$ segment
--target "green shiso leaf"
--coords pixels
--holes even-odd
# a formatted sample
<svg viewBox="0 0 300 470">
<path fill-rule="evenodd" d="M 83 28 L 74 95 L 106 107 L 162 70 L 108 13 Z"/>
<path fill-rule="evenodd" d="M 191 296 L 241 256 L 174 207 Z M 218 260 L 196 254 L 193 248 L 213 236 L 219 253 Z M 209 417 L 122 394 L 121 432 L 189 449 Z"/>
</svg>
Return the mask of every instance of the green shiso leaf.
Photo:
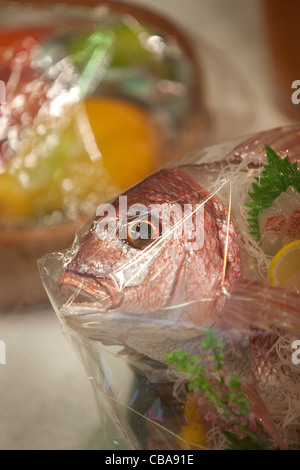
<svg viewBox="0 0 300 470">
<path fill-rule="evenodd" d="M 288 156 L 282 158 L 273 151 L 269 146 L 265 145 L 268 163 L 264 167 L 261 178 L 254 178 L 258 182 L 252 184 L 252 190 L 249 194 L 252 200 L 245 205 L 249 208 L 249 217 L 248 219 L 250 232 L 258 241 L 260 238 L 258 219 L 259 214 L 268 208 L 279 195 L 287 190 L 289 186 L 293 186 L 300 193 L 300 172 L 297 167 L 297 162 L 293 163 L 290 160 Z"/>
</svg>

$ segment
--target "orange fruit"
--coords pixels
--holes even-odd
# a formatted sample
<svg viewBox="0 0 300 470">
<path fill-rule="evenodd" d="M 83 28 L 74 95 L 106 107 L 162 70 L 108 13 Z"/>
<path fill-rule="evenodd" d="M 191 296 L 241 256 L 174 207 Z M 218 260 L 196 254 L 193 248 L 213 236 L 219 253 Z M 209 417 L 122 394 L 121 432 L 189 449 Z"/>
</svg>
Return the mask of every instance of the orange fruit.
<svg viewBox="0 0 300 470">
<path fill-rule="evenodd" d="M 95 98 L 85 100 L 85 107 L 95 138 L 98 147 L 102 155 L 105 169 L 108 171 L 114 183 L 121 187 L 121 189 L 125 189 L 133 185 L 155 170 L 158 164 L 160 151 L 162 145 L 161 140 L 161 136 L 148 111 L 139 106 L 120 99 L 112 98 Z"/>
</svg>

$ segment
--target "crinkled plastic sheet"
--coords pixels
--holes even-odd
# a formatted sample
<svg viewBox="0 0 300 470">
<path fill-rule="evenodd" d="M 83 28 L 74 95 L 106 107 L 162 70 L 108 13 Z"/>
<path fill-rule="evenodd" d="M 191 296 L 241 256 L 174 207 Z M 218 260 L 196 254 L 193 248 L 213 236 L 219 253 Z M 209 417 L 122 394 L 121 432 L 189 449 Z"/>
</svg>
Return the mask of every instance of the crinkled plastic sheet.
<svg viewBox="0 0 300 470">
<path fill-rule="evenodd" d="M 299 162 L 300 142 L 300 127 L 272 129 L 240 140 L 195 151 L 151 176 L 107 204 L 99 206 L 96 216 L 88 221 L 76 235 L 73 246 L 65 252 L 49 254 L 39 261 L 41 276 L 50 299 L 67 335 L 71 338 L 93 385 L 100 408 L 104 407 L 121 433 L 106 444 L 112 449 L 124 445 L 134 449 L 251 449 L 298 448 L 300 427 L 299 365 L 296 359 L 300 324 L 299 315 L 300 308 L 299 285 L 286 287 L 272 285 L 267 277 L 273 255 L 265 252 L 261 242 L 264 228 L 259 242 L 249 231 L 249 202 L 254 183 L 261 183 L 267 165 L 266 144 L 282 159 L 288 154 L 290 162 Z M 281 235 L 275 231 L 267 248 Z M 299 202 L 293 200 L 295 212 L 299 211 Z M 277 215 L 287 210 L 285 206 L 278 209 Z M 299 240 L 299 226 L 293 237 Z"/>
<path fill-rule="evenodd" d="M 92 6 L 59 6 L 1 3 L 0 32 L 4 39 L 8 52 L 1 51 L 0 75 L 6 89 L 6 100 L 1 105 L 0 171 L 19 175 L 18 183 L 29 190 L 37 185 L 36 176 L 33 169 L 41 164 L 42 157 L 59 167 L 60 161 L 51 154 L 61 138 L 61 146 L 65 146 L 65 153 L 76 154 L 76 147 L 87 152 L 96 172 L 99 149 L 95 149 L 87 122 L 87 118 L 81 117 L 71 145 L 63 136 L 68 134 L 68 114 L 73 105 L 83 101 L 87 98 L 112 98 L 135 105 L 147 112 L 160 131 L 156 137 L 163 141 L 160 158 L 168 159 L 178 146 L 199 144 L 208 123 L 206 103 L 203 96 L 200 59 L 196 56 L 191 38 L 176 25 L 149 11 L 117 2 L 113 4 L 105 2 Z M 68 200 L 66 182 L 62 181 L 60 190 L 65 200 L 63 217 L 72 220 L 88 213 L 92 206 L 83 192 L 81 204 L 75 198 Z M 103 185 L 108 197 L 115 193 L 105 187 L 105 176 L 114 190 L 118 190 L 117 183 L 106 175 L 102 169 Z M 2 208 L 1 215 L 1 224 L 10 223 L 5 219 L 6 213 Z M 49 225 L 56 222 L 58 207 L 52 219 L 45 222 Z M 92 188 L 98 197 L 102 195 L 100 189 Z M 81 107 L 76 107 L 79 118 L 83 113 Z M 76 185 L 72 173 L 69 178 Z"/>
<path fill-rule="evenodd" d="M 0 307 L 5 308 L 45 301 L 44 293 L 36 266 L 36 259 L 48 252 L 68 246 L 75 230 L 89 214 L 93 213 L 98 204 L 117 194 L 140 174 L 146 175 L 184 148 L 198 146 L 206 136 L 205 128 L 211 127 L 207 104 L 204 99 L 201 59 L 195 53 L 194 40 L 178 26 L 151 11 L 117 2 L 91 2 L 74 5 L 54 5 L 26 2 L 0 2 L 0 80 L 0 167 L 0 275 L 3 279 L 0 288 Z M 123 139 L 126 143 L 127 157 L 118 155 L 117 160 L 111 161 L 110 150 L 116 143 L 109 135 L 112 123 L 119 119 L 124 121 Z M 118 163 L 123 159 L 134 169 L 118 178 Z M 102 119 L 108 123 L 102 134 L 98 136 L 97 124 Z M 126 134 L 128 128 L 137 138 L 137 142 Z M 138 162 L 135 151 L 140 157 Z"/>
<path fill-rule="evenodd" d="M 255 119 L 252 90 L 226 58 L 199 37 L 195 37 L 179 25 L 149 10 L 121 2 L 108 2 L 104 0 L 99 3 L 92 1 L 74 5 L 42 5 L 27 3 L 1 2 L 0 34 L 5 44 L 0 54 L 0 77 L 6 87 L 6 102 L 1 104 L 0 172 L 5 184 L 17 200 L 12 208 L 7 204 L 2 189 L 1 198 L 1 228 L 39 224 L 49 226 L 84 217 L 95 209 L 95 198 L 105 200 L 118 192 L 120 186 L 110 171 L 110 166 L 100 162 L 102 150 L 95 145 L 95 137 L 84 108 L 76 105 L 89 98 L 112 98 L 136 105 L 150 115 L 156 142 L 151 169 L 179 157 L 187 151 L 245 130 Z M 83 179 L 84 171 L 70 164 L 66 155 L 74 155 L 80 162 L 91 166 L 103 184 L 86 189 L 90 178 Z M 53 184 L 51 197 L 39 187 L 43 179 L 45 188 Z M 32 209 L 26 208 L 28 194 L 32 194 L 31 201 Z M 78 180 L 78 173 L 82 174 L 82 185 Z M 63 171 L 54 171 L 63 166 Z"/>
</svg>

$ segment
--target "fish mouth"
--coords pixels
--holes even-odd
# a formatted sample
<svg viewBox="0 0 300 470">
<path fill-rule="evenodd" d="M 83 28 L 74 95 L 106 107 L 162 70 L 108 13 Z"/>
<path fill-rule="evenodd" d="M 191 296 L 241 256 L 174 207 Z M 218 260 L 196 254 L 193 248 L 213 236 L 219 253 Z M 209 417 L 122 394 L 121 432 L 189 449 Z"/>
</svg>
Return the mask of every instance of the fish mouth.
<svg viewBox="0 0 300 470">
<path fill-rule="evenodd" d="M 123 294 L 114 281 L 108 279 L 98 278 L 94 275 L 78 273 L 67 269 L 61 276 L 59 280 L 58 285 L 60 292 L 66 300 L 65 305 L 64 306 L 69 308 L 76 307 L 89 307 L 96 308 L 96 310 L 104 313 L 119 307 L 122 301 Z"/>
</svg>

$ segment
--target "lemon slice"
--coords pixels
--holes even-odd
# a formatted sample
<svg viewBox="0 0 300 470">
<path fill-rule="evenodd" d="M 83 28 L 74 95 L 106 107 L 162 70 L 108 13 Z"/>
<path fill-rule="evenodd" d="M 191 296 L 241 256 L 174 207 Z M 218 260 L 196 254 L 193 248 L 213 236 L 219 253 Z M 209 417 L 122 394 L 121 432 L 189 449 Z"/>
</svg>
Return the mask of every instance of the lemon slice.
<svg viewBox="0 0 300 470">
<path fill-rule="evenodd" d="M 274 257 L 271 263 L 269 271 L 269 280 L 271 284 L 285 287 L 300 292 L 300 240 L 297 240 L 284 246 Z"/>
</svg>

